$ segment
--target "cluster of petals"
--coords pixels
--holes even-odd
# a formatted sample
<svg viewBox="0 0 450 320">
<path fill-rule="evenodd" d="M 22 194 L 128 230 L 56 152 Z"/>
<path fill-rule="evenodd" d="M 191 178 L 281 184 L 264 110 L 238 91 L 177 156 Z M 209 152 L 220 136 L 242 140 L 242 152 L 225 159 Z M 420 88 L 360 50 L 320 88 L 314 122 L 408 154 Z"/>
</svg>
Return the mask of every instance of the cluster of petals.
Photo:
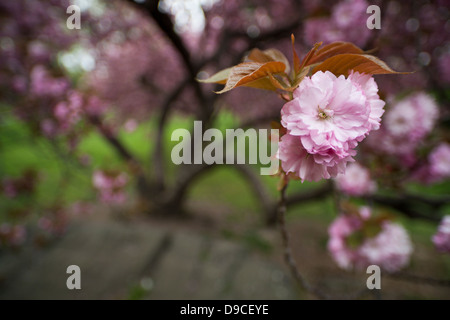
<svg viewBox="0 0 450 320">
<path fill-rule="evenodd" d="M 372 194 L 376 191 L 377 187 L 375 182 L 371 178 L 370 171 L 366 168 L 357 163 L 352 163 L 347 166 L 345 174 L 339 174 L 336 178 L 335 182 L 338 189 L 339 190 L 344 193 L 351 196 L 360 196 Z"/>
<path fill-rule="evenodd" d="M 338 266 L 347 270 L 355 269 L 359 270 L 363 270 L 370 265 L 377 265 L 383 270 L 390 272 L 395 272 L 400 270 L 408 265 L 413 248 L 411 241 L 406 231 L 401 225 L 388 221 L 379 222 L 381 230 L 376 235 L 371 237 L 365 236 L 363 230 L 366 222 L 370 219 L 371 213 L 369 207 L 361 207 L 358 215 L 354 214 L 342 214 L 333 221 L 329 228 L 329 236 L 328 249 Z M 361 235 L 360 243 L 356 246 L 349 243 L 349 239 L 355 234 Z"/>
<path fill-rule="evenodd" d="M 432 240 L 436 248 L 441 252 L 446 253 L 450 253 L 450 215 L 446 215 L 442 220 L 438 228 L 437 232 L 433 235 Z"/>
<path fill-rule="evenodd" d="M 114 174 L 105 172 L 100 170 L 96 170 L 93 175 L 92 181 L 94 186 L 100 193 L 100 198 L 104 203 L 115 204 L 119 204 L 124 202 L 126 197 L 125 196 L 124 189 L 128 182 L 128 176 L 124 173 Z"/>
<path fill-rule="evenodd" d="M 393 106 L 386 114 L 384 122 L 387 131 L 392 137 L 410 142 L 417 142 L 423 139 L 433 128 L 439 114 L 437 105 L 433 98 L 427 94 L 422 92 L 419 92 L 401 100 Z"/>
<path fill-rule="evenodd" d="M 16 247 L 22 245 L 26 241 L 26 237 L 27 233 L 25 227 L 22 225 L 11 225 L 7 223 L 0 224 L 0 247 L 5 246 Z"/>
<path fill-rule="evenodd" d="M 293 99 L 284 105 L 281 111 L 281 123 L 288 131 L 281 139 L 277 156 L 281 161 L 283 170 L 287 173 L 291 172 L 302 180 L 314 181 L 335 177 L 339 173 L 344 173 L 347 162 L 353 161 L 353 156 L 357 153 L 354 149 L 368 134 L 372 130 L 378 130 L 383 112 L 384 103 L 378 96 L 378 88 L 373 78 L 369 75 L 352 72 L 347 78 L 342 75 L 338 77 L 328 71 L 324 72 L 318 71 L 311 77 L 306 77 L 294 92 Z"/>
</svg>

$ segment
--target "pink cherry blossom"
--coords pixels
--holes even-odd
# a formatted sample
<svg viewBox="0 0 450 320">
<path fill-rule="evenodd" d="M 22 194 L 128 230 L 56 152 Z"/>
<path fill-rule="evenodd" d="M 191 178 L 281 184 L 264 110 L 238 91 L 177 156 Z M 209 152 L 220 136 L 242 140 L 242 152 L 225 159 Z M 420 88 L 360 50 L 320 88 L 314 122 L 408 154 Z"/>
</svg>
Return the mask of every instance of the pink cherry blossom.
<svg viewBox="0 0 450 320">
<path fill-rule="evenodd" d="M 364 93 L 367 99 L 370 106 L 369 120 L 370 130 L 378 130 L 380 127 L 381 118 L 384 113 L 384 109 L 385 101 L 381 100 L 378 94 L 378 87 L 373 77 L 368 74 L 361 73 L 352 71 L 349 76 L 349 79 L 360 86 Z"/>
<path fill-rule="evenodd" d="M 137 129 L 138 125 L 138 122 L 134 119 L 128 119 L 124 124 L 124 128 L 126 132 L 132 133 L 133 132 Z"/>
<path fill-rule="evenodd" d="M 338 189 L 342 192 L 349 195 L 354 196 L 360 196 L 374 193 L 377 189 L 375 182 L 371 180 L 370 174 L 369 170 L 363 167 L 357 163 L 353 163 L 348 165 L 344 174 L 339 174 L 336 178 L 336 184 Z"/>
<path fill-rule="evenodd" d="M 15 225 L 11 226 L 11 225 L 7 223 L 3 223 L 0 227 L 0 246 L 3 245 L 7 246 L 16 247 L 22 245 L 26 240 L 27 233 L 25 227 L 22 225 Z"/>
<path fill-rule="evenodd" d="M 381 230 L 374 236 L 369 237 L 364 233 L 364 229 L 370 219 L 371 214 L 369 207 L 361 207 L 359 214 L 341 214 L 330 226 L 328 248 L 333 258 L 339 266 L 344 269 L 363 269 L 370 265 L 377 265 L 384 270 L 388 272 L 395 272 L 403 268 L 408 264 L 413 248 L 409 237 L 406 231 L 401 225 L 388 221 L 384 221 L 379 223 Z M 356 233 L 360 243 L 352 246 L 349 242 L 350 237 L 354 236 Z M 375 222 L 371 221 L 371 225 Z"/>
<path fill-rule="evenodd" d="M 444 178 L 450 178 L 450 144 L 446 143 L 441 143 L 430 153 L 429 157 L 430 173 L 434 176 L 436 180 L 440 180 Z"/>
<path fill-rule="evenodd" d="M 53 78 L 49 73 L 45 67 L 41 65 L 37 65 L 32 69 L 30 77 L 31 77 L 31 93 L 37 96 L 59 96 L 63 94 L 68 89 L 69 85 L 67 79 L 63 78 Z"/>
<path fill-rule="evenodd" d="M 450 253 L 450 215 L 446 215 L 442 220 L 439 226 L 435 235 L 433 235 L 432 240 L 437 249 L 441 252 L 448 253 Z"/>
<path fill-rule="evenodd" d="M 350 156 L 341 159 L 330 152 L 329 156 L 318 154 L 309 154 L 302 144 L 300 137 L 286 134 L 281 138 L 277 155 L 278 159 L 280 159 L 282 168 L 286 173 L 292 172 L 303 181 L 318 181 L 322 179 L 328 179 L 335 176 L 339 173 L 343 173 L 345 170 L 345 163 L 352 160 Z M 322 164 L 328 162 L 334 164 L 329 166 Z"/>
<path fill-rule="evenodd" d="M 55 118 L 59 121 L 62 130 L 66 130 L 75 124 L 80 120 L 83 103 L 83 97 L 79 92 L 75 91 L 70 91 L 68 95 L 67 101 L 61 101 L 55 106 L 54 113 Z"/>
<path fill-rule="evenodd" d="M 424 138 L 433 128 L 438 116 L 438 107 L 436 103 L 427 93 L 419 92 L 402 100 L 393 106 L 386 114 L 384 122 L 387 130 L 389 134 L 396 138 L 401 138 L 406 141 L 417 142 Z"/>
<path fill-rule="evenodd" d="M 357 153 L 353 149 L 357 146 L 358 142 L 364 139 L 370 130 L 377 129 L 381 114 L 380 110 L 385 103 L 378 99 L 376 83 L 364 75 L 352 74 L 348 79 L 343 76 L 337 77 L 330 72 L 320 72 L 315 73 L 312 77 L 306 77 L 294 92 L 293 99 L 284 105 L 281 111 L 281 123 L 287 130 L 288 135 L 298 137 L 298 139 L 290 138 L 281 139 L 278 156 L 282 163 L 283 170 L 288 173 L 292 172 L 300 177 L 302 181 L 307 180 L 317 181 L 321 177 L 327 179 L 345 171 L 345 164 Z M 295 159 L 301 156 L 307 159 Z"/>
<path fill-rule="evenodd" d="M 118 204 L 123 203 L 126 199 L 124 192 L 124 188 L 128 182 L 128 176 L 124 173 L 113 174 L 98 170 L 94 172 L 92 180 L 94 186 L 100 193 L 100 199 L 105 203 Z"/>
<path fill-rule="evenodd" d="M 18 191 L 15 184 L 13 179 L 5 178 L 2 182 L 3 192 L 7 198 L 14 198 L 18 195 Z"/>
</svg>

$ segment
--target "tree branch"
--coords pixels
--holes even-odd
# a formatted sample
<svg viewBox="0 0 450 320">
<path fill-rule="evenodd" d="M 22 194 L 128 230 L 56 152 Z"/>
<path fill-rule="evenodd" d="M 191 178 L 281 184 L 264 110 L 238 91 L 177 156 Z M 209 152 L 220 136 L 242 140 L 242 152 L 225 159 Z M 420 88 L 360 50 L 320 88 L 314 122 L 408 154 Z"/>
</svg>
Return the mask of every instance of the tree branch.
<svg viewBox="0 0 450 320">
<path fill-rule="evenodd" d="M 287 181 L 280 192 L 280 198 L 277 207 L 277 216 L 284 252 L 284 259 L 289 268 L 292 275 L 296 282 L 300 287 L 316 296 L 321 299 L 325 299 L 328 297 L 320 291 L 315 288 L 311 287 L 310 285 L 298 270 L 297 264 L 292 254 L 290 246 L 290 239 L 285 223 L 285 216 L 287 208 L 286 190 L 288 186 Z"/>
<path fill-rule="evenodd" d="M 150 188 L 149 184 L 143 170 L 142 166 L 139 162 L 127 149 L 118 139 L 114 134 L 103 125 L 101 119 L 97 116 L 89 116 L 88 118 L 91 123 L 99 130 L 102 135 L 106 140 L 114 149 L 119 156 L 126 161 L 132 166 L 132 169 L 137 171 L 137 184 L 138 190 L 141 194 L 145 196 L 148 192 Z"/>
<path fill-rule="evenodd" d="M 310 190 L 305 191 L 291 196 L 286 196 L 285 202 L 286 206 L 290 206 L 295 205 L 300 203 L 304 203 L 317 200 L 325 197 L 331 194 L 333 189 L 331 183 L 327 183 L 322 186 L 318 188 Z M 278 208 L 279 204 L 275 205 L 271 205 L 270 215 L 268 216 L 267 223 L 269 225 L 273 225 L 277 220 L 278 212 Z"/>
<path fill-rule="evenodd" d="M 102 135 L 109 143 L 114 149 L 120 157 L 129 162 L 136 164 L 138 164 L 138 162 L 135 158 L 118 139 L 112 132 L 112 131 L 106 128 L 102 123 L 100 117 L 96 116 L 89 116 L 89 121 L 99 130 Z"/>
<path fill-rule="evenodd" d="M 183 91 L 183 90 L 189 82 L 189 79 L 185 79 L 185 80 L 179 83 L 176 88 L 175 87 L 171 93 L 169 93 L 161 108 L 158 123 L 158 129 L 156 137 L 155 149 L 153 154 L 154 170 L 156 176 L 155 178 L 156 190 L 160 191 L 164 190 L 166 181 L 164 173 L 164 152 L 162 143 L 164 130 L 165 125 L 169 115 L 171 109 L 175 101 Z"/>
<path fill-rule="evenodd" d="M 161 30 L 171 42 L 179 54 L 189 74 L 190 82 L 194 89 L 200 104 L 202 115 L 202 120 L 207 122 L 212 114 L 212 109 L 207 102 L 200 86 L 196 79 L 199 69 L 192 60 L 190 54 L 180 36 L 175 32 L 173 23 L 170 16 L 160 11 L 158 8 L 159 0 L 148 0 L 139 4 L 133 0 L 125 0 L 128 2 L 141 9 L 145 10 L 149 15 L 157 24 Z"/>
<path fill-rule="evenodd" d="M 426 198 L 422 196 L 419 196 L 408 194 L 396 197 L 390 197 L 379 195 L 366 196 L 365 199 L 377 203 L 381 205 L 390 207 L 410 218 L 417 219 L 421 219 L 436 222 L 440 221 L 441 217 L 435 214 L 435 210 L 445 205 L 450 203 L 449 198 Z M 432 214 L 427 214 L 428 212 Z"/>
</svg>

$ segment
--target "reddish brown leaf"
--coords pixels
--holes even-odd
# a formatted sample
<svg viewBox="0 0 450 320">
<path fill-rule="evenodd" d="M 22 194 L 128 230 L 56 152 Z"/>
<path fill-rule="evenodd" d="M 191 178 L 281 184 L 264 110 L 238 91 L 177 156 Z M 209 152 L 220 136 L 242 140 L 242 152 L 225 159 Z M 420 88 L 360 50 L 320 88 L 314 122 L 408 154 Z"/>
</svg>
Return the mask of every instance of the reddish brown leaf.
<svg viewBox="0 0 450 320">
<path fill-rule="evenodd" d="M 262 51 L 256 48 L 250 52 L 250 53 L 247 58 L 252 61 L 257 62 L 264 63 L 274 61 L 278 61 L 284 63 L 286 67 L 284 72 L 288 73 L 290 69 L 289 64 L 289 62 L 285 55 L 280 51 L 276 49 L 273 48 Z"/>
<path fill-rule="evenodd" d="M 269 78 L 270 77 L 263 77 L 245 84 L 241 86 L 256 88 L 259 89 L 270 90 L 274 91 L 277 89 L 276 88 L 272 82 Z"/>
<path fill-rule="evenodd" d="M 300 66 L 300 71 L 304 66 L 308 65 L 310 60 L 315 54 L 318 49 L 322 44 L 322 42 L 318 43 L 317 42 L 314 46 L 307 54 L 304 58 Z"/>
<path fill-rule="evenodd" d="M 267 63 L 249 62 L 245 62 L 233 67 L 229 75 L 224 89 L 216 93 L 220 94 L 228 91 L 236 87 L 241 86 L 252 86 L 252 82 L 269 76 L 269 74 L 276 74 L 283 73 L 286 67 L 284 63 L 277 61 L 272 61 Z M 258 87 L 262 84 L 259 82 L 256 87 L 260 88 Z M 268 84 L 264 81 L 264 85 Z"/>
<path fill-rule="evenodd" d="M 228 68 L 218 72 L 209 78 L 205 79 L 197 79 L 197 81 L 204 83 L 211 83 L 226 84 L 228 78 L 230 74 L 232 68 Z"/>
<path fill-rule="evenodd" d="M 324 72 L 328 70 L 337 76 L 342 75 L 347 76 L 351 70 L 357 71 L 361 73 L 374 74 L 406 74 L 409 72 L 397 72 L 391 69 L 386 63 L 379 59 L 373 56 L 364 54 L 340 54 L 331 57 L 327 59 L 321 63 L 313 69 L 313 73 L 320 71 Z"/>
<path fill-rule="evenodd" d="M 324 46 L 315 52 L 315 55 L 310 59 L 306 65 L 309 65 L 321 62 L 333 56 L 340 54 L 364 54 L 363 50 L 351 43 L 347 42 L 335 42 Z"/>
<path fill-rule="evenodd" d="M 291 40 L 293 53 L 293 57 L 294 69 L 295 74 L 297 74 L 300 72 L 301 66 L 300 60 L 296 52 L 295 47 L 295 38 L 293 34 L 291 34 Z"/>
</svg>

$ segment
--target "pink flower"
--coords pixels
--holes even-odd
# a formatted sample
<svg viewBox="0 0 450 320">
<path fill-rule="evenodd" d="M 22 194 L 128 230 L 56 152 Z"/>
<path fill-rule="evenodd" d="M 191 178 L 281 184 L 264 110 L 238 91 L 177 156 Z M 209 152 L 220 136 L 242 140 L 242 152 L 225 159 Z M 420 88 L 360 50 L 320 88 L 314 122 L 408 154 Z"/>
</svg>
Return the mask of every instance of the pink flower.
<svg viewBox="0 0 450 320">
<path fill-rule="evenodd" d="M 119 204 L 124 202 L 126 198 L 124 192 L 124 188 L 128 182 L 128 176 L 124 173 L 105 173 L 107 172 L 96 170 L 93 175 L 93 184 L 95 188 L 99 190 L 100 194 L 100 198 L 104 203 Z"/>
<path fill-rule="evenodd" d="M 384 122 L 387 130 L 389 134 L 396 138 L 401 138 L 404 140 L 412 142 L 417 142 L 424 138 L 433 128 L 438 115 L 438 107 L 434 100 L 428 95 L 422 92 L 410 96 L 402 100 L 393 106 L 386 115 Z"/>
<path fill-rule="evenodd" d="M 344 174 L 341 174 L 336 177 L 336 184 L 338 189 L 342 192 L 352 196 L 360 196 L 374 193 L 377 189 L 375 182 L 371 180 L 369 170 L 363 167 L 357 163 L 353 163 L 348 165 Z"/>
<path fill-rule="evenodd" d="M 47 235 L 56 236 L 60 236 L 64 234 L 66 230 L 68 222 L 68 218 L 65 211 L 58 208 L 54 208 L 54 209 L 47 214 L 47 215 L 40 218 L 37 223 L 38 228 L 45 232 Z"/>
<path fill-rule="evenodd" d="M 448 253 L 450 253 L 450 215 L 446 215 L 442 220 L 435 235 L 433 235 L 432 240 L 437 249 L 441 252 Z"/>
<path fill-rule="evenodd" d="M 384 270 L 388 272 L 395 272 L 403 268 L 409 263 L 409 259 L 413 249 L 410 239 L 405 229 L 401 226 L 390 221 L 376 222 L 376 220 L 370 220 L 370 209 L 367 207 L 361 207 L 359 214 L 341 214 L 330 226 L 328 248 L 337 264 L 344 269 L 363 269 L 370 265 L 377 265 Z M 375 226 L 380 228 L 379 232 L 372 236 L 366 231 Z"/>
<path fill-rule="evenodd" d="M 138 125 L 138 122 L 134 119 L 128 119 L 124 124 L 124 128 L 128 133 L 132 133 L 133 132 L 137 129 Z"/>
<path fill-rule="evenodd" d="M 379 110 L 385 103 L 378 99 L 376 83 L 368 77 L 356 73 L 347 78 L 343 76 L 337 77 L 328 71 L 324 73 L 320 71 L 314 74 L 311 78 L 306 77 L 294 92 L 294 99 L 284 105 L 281 111 L 281 123 L 287 130 L 289 136 L 298 137 L 281 139 L 278 156 L 282 163 L 283 170 L 287 173 L 292 172 L 304 180 L 318 181 L 321 177 L 327 179 L 345 171 L 345 165 L 357 153 L 352 149 L 357 146 L 358 142 L 364 139 L 370 130 L 377 129 L 381 114 Z M 301 160 L 297 157 L 306 158 Z"/>
<path fill-rule="evenodd" d="M 49 73 L 45 67 L 41 65 L 37 65 L 32 69 L 30 77 L 31 79 L 31 93 L 39 97 L 42 96 L 52 96 L 57 97 L 63 94 L 68 89 L 69 85 L 68 81 L 64 78 L 53 78 Z"/>
<path fill-rule="evenodd" d="M 41 130 L 44 135 L 51 138 L 55 136 L 57 132 L 57 128 L 54 122 L 50 119 L 46 118 L 47 119 L 42 120 L 40 124 Z"/>
<path fill-rule="evenodd" d="M 68 95 L 67 101 L 63 101 L 57 104 L 54 110 L 54 114 L 55 118 L 59 121 L 61 128 L 64 130 L 75 124 L 80 120 L 83 102 L 83 98 L 81 94 L 76 91 L 71 91 Z"/>
<path fill-rule="evenodd" d="M 450 178 L 450 144 L 446 143 L 441 143 L 430 153 L 429 157 L 430 173 L 434 176 L 436 180 L 440 180 L 444 178 Z"/>
<path fill-rule="evenodd" d="M 381 117 L 384 113 L 384 109 L 385 101 L 381 100 L 378 94 L 378 87 L 373 77 L 367 74 L 352 71 L 349 76 L 349 79 L 358 84 L 364 92 L 370 106 L 369 121 L 370 126 L 370 130 L 378 130 L 380 127 Z"/>
<path fill-rule="evenodd" d="M 3 188 L 3 192 L 7 198 L 15 198 L 18 194 L 19 193 L 13 179 L 5 178 L 2 182 Z"/>
<path fill-rule="evenodd" d="M 412 180 L 427 184 L 435 183 L 440 181 L 444 179 L 450 178 L 450 145 L 447 143 L 442 143 L 435 147 L 428 156 L 428 163 L 421 166 L 413 172 L 412 176 Z"/>
<path fill-rule="evenodd" d="M 319 154 L 309 154 L 302 144 L 300 137 L 286 134 L 280 140 L 277 156 L 281 161 L 282 169 L 287 173 L 292 172 L 296 175 L 303 181 L 318 181 L 322 179 L 328 179 L 335 176 L 339 173 L 343 173 L 345 170 L 345 165 L 346 161 L 351 161 L 351 156 L 340 159 L 332 155 L 328 158 Z M 327 166 L 322 164 L 325 160 L 337 162 L 334 166 Z"/>
<path fill-rule="evenodd" d="M 25 227 L 22 225 L 14 225 L 12 226 L 7 223 L 3 223 L 0 227 L 0 245 L 4 244 L 5 245 L 13 247 L 17 247 L 23 244 L 26 240 L 27 233 Z"/>
</svg>

